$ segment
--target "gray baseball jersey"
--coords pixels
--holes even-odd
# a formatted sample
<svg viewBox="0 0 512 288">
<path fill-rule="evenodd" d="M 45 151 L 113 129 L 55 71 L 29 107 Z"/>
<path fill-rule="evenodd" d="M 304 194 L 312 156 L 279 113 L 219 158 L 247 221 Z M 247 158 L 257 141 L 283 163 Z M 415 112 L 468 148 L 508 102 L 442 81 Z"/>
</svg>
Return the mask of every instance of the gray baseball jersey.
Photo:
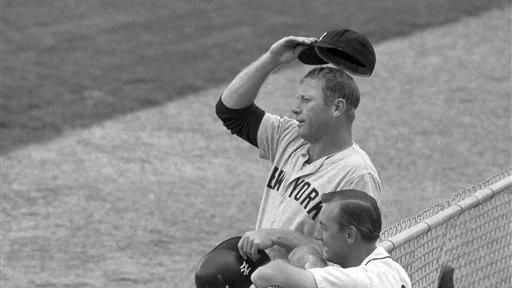
<svg viewBox="0 0 512 288">
<path fill-rule="evenodd" d="M 321 194 L 343 189 L 356 189 L 369 193 L 380 203 L 381 185 L 377 172 L 366 153 L 354 142 L 351 147 L 332 155 L 317 160 L 310 164 L 306 164 L 309 149 L 311 145 L 297 135 L 297 124 L 295 120 L 266 113 L 260 125 L 258 132 L 258 143 L 260 150 L 260 158 L 271 161 L 272 167 L 265 188 L 257 220 L 256 229 L 265 228 L 277 228 L 294 230 L 313 237 L 319 229 L 318 216 L 323 206 L 320 199 Z M 286 253 L 276 248 L 269 252 L 273 258 L 282 258 L 287 257 Z"/>
</svg>

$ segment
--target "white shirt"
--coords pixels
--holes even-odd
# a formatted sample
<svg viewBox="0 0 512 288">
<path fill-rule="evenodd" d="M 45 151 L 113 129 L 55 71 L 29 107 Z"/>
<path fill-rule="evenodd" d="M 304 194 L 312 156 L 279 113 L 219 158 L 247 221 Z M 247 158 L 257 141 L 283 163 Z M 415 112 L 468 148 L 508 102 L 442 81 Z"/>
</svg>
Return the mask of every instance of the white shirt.
<svg viewBox="0 0 512 288">
<path fill-rule="evenodd" d="M 409 277 L 401 265 L 391 259 L 389 255 L 382 247 L 378 247 L 362 262 L 360 266 L 348 268 L 343 268 L 339 266 L 329 266 L 322 268 L 317 268 L 309 269 L 315 279 L 318 288 L 332 288 L 336 287 L 357 288 L 411 288 L 411 282 Z"/>
</svg>

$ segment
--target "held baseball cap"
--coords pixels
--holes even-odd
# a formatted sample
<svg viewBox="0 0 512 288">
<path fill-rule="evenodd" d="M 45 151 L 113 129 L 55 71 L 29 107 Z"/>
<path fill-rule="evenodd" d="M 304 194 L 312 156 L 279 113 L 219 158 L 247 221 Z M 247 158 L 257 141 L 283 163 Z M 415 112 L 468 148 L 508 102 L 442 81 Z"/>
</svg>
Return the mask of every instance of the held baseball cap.
<svg viewBox="0 0 512 288">
<path fill-rule="evenodd" d="M 352 74 L 359 76 L 370 76 L 374 70 L 376 59 L 375 52 L 371 43 L 365 36 L 349 29 L 343 29 L 339 30 L 332 30 L 324 33 L 318 41 L 302 51 L 297 57 L 302 63 L 309 65 L 322 65 L 330 63 L 335 66 Z"/>
<path fill-rule="evenodd" d="M 195 276 L 195 284 L 197 288 L 249 288 L 252 283 L 250 278 L 253 272 L 259 267 L 269 262 L 270 259 L 266 252 L 262 250 L 259 251 L 260 256 L 255 262 L 249 258 L 245 259 L 239 254 L 238 247 L 238 243 L 241 237 L 232 237 L 222 242 L 200 259 L 198 265 Z"/>
</svg>

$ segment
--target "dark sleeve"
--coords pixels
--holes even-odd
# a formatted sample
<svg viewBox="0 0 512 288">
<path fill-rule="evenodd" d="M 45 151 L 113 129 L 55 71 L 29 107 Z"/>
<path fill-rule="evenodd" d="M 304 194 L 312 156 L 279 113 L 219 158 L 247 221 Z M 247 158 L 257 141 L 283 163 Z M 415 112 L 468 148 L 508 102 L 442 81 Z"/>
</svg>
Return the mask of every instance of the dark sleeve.
<svg viewBox="0 0 512 288">
<path fill-rule="evenodd" d="M 253 103 L 246 107 L 238 109 L 234 109 L 227 107 L 220 98 L 216 105 L 216 114 L 223 123 L 226 128 L 231 131 L 232 134 L 235 134 L 256 147 L 258 147 L 257 140 L 257 136 L 259 127 L 266 112 Z"/>
</svg>

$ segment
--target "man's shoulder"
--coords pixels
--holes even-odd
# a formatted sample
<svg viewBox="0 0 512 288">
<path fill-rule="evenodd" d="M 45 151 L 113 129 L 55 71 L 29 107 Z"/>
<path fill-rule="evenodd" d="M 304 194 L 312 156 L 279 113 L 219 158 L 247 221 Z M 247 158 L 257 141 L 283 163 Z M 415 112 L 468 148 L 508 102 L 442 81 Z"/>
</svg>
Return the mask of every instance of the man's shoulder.
<svg viewBox="0 0 512 288">
<path fill-rule="evenodd" d="M 360 174 L 374 174 L 376 177 L 377 175 L 376 169 L 367 153 L 362 149 L 355 143 L 347 149 L 339 153 L 328 162 L 339 165 L 347 166 L 351 170 Z"/>
<path fill-rule="evenodd" d="M 358 158 L 360 162 L 365 162 L 371 163 L 371 160 L 369 156 L 366 151 L 365 151 L 355 142 L 352 143 L 354 144 L 350 147 L 350 151 L 351 151 L 353 156 Z"/>
<path fill-rule="evenodd" d="M 373 261 L 388 259 L 392 260 L 393 261 L 389 254 L 383 247 L 379 246 L 378 246 L 373 250 L 374 251 L 370 254 L 363 260 L 362 265 L 365 266 L 366 266 Z"/>
<path fill-rule="evenodd" d="M 304 145 L 303 140 L 298 136 L 296 119 L 294 120 L 285 116 L 280 116 L 269 113 L 266 113 L 258 129 L 258 144 L 261 151 L 260 154 L 260 158 L 268 160 L 274 161 L 278 155 L 287 154 L 294 150 L 298 149 L 302 145 Z"/>
<path fill-rule="evenodd" d="M 275 129 L 285 130 L 289 130 L 291 131 L 296 130 L 297 126 L 297 121 L 286 116 L 281 116 L 266 112 L 264 116 L 262 121 L 262 125 L 265 125 L 264 128 L 271 128 L 271 130 L 277 130 Z"/>
<path fill-rule="evenodd" d="M 270 113 L 266 113 L 260 126 L 260 136 L 267 137 L 271 136 L 275 137 L 277 136 L 280 142 L 305 142 L 298 134 L 297 127 L 297 121 L 288 117 L 284 116 L 275 115 Z"/>
<path fill-rule="evenodd" d="M 325 267 L 319 268 L 315 268 L 307 270 L 313 275 L 318 285 L 324 287 L 368 287 L 372 284 L 371 275 L 364 268 L 360 266 L 348 268 L 343 268 L 338 265 L 332 265 L 332 264 Z"/>
<path fill-rule="evenodd" d="M 405 270 L 399 263 L 392 259 L 388 252 L 383 248 L 379 246 L 363 261 L 362 266 L 363 266 L 369 269 L 379 282 L 386 283 L 389 281 L 400 281 L 402 285 L 406 287 L 410 287 L 410 279 Z M 395 274 L 395 277 L 391 276 Z"/>
</svg>

